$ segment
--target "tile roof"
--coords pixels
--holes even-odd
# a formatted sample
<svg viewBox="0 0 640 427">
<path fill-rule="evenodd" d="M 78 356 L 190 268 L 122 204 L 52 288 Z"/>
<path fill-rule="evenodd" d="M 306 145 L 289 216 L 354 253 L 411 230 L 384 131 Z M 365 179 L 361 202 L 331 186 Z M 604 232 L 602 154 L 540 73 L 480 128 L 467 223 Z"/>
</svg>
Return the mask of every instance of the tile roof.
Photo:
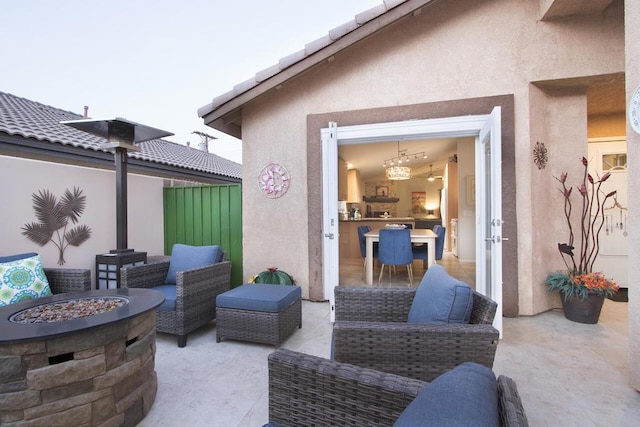
<svg viewBox="0 0 640 427">
<path fill-rule="evenodd" d="M 225 104 L 239 96 L 257 87 L 269 79 L 284 72 L 291 67 L 307 59 L 318 52 L 335 44 L 344 37 L 356 31 L 369 22 L 386 14 L 391 10 L 406 3 L 403 13 L 411 13 L 433 0 L 416 1 L 408 0 L 384 0 L 383 3 L 358 14 L 355 18 L 331 30 L 324 36 L 305 45 L 304 49 L 293 53 L 279 60 L 277 64 L 256 73 L 254 77 L 238 84 L 230 91 L 213 98 L 212 102 L 198 109 L 199 116 L 203 117 L 215 111 Z M 366 37 L 365 32 L 359 37 Z M 354 41 L 360 40 L 357 37 Z"/>
<path fill-rule="evenodd" d="M 102 138 L 59 123 L 61 121 L 83 119 L 82 115 L 63 110 L 0 91 L 0 131 L 10 135 L 15 135 L 38 140 L 96 151 L 107 152 L 101 147 L 106 141 Z M 139 144 L 141 152 L 128 152 L 129 157 L 160 164 L 166 165 L 234 178 L 242 179 L 242 165 L 214 154 L 160 139 L 155 139 Z"/>
</svg>

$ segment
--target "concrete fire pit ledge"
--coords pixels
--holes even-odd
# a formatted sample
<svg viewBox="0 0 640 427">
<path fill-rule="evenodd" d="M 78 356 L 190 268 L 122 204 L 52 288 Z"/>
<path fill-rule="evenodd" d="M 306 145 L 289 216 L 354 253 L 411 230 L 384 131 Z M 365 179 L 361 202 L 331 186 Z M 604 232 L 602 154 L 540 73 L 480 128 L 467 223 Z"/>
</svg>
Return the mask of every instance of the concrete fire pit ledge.
<svg viewBox="0 0 640 427">
<path fill-rule="evenodd" d="M 5 427 L 53 425 L 66 426 L 134 426 L 148 413 L 155 399 L 157 388 L 157 379 L 155 369 L 155 310 L 164 300 L 164 296 L 152 289 L 123 289 L 99 290 L 75 294 L 59 294 L 0 307 L 0 425 Z M 51 323 L 16 323 L 8 320 L 16 313 L 34 306 L 59 301 L 103 297 L 120 297 L 128 301 L 117 309 L 81 318 Z"/>
</svg>

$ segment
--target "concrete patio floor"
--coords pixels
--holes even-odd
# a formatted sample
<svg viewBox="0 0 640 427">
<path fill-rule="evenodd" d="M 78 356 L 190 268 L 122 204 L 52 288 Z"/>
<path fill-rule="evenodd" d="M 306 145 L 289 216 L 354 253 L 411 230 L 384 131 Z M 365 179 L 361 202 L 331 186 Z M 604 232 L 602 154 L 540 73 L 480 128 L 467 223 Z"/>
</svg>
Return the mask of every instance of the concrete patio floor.
<svg viewBox="0 0 640 427">
<path fill-rule="evenodd" d="M 511 377 L 517 382 L 530 426 L 640 426 L 640 394 L 629 385 L 629 364 L 627 330 L 627 303 L 606 300 L 598 325 L 583 325 L 566 320 L 561 310 L 553 310 L 536 316 L 504 319 L 504 337 L 498 345 L 494 371 Z M 268 387 L 267 356 L 275 350 L 272 346 L 232 341 L 215 342 L 215 321 L 189 335 L 187 347 L 178 348 L 174 337 L 162 333 L 157 336 L 156 368 L 158 379 L 157 397 L 151 411 L 139 426 L 261 426 L 268 421 Z M 303 325 L 281 347 L 323 357 L 329 357 L 331 330 L 327 303 L 303 302 Z"/>
</svg>

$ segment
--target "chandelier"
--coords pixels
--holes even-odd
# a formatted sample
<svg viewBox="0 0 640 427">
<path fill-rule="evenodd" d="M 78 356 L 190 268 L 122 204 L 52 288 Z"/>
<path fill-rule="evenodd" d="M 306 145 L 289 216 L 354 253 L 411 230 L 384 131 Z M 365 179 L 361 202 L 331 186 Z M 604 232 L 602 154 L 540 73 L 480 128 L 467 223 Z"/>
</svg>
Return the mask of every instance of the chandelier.
<svg viewBox="0 0 640 427">
<path fill-rule="evenodd" d="M 386 168 L 385 175 L 388 180 L 409 180 L 412 176 L 412 169 L 408 166 L 403 166 L 403 163 L 409 163 L 412 157 L 417 160 L 419 155 L 423 159 L 427 158 L 426 152 L 419 152 L 408 154 L 400 151 L 399 141 L 398 144 L 398 155 L 383 161 L 383 167 Z"/>
</svg>

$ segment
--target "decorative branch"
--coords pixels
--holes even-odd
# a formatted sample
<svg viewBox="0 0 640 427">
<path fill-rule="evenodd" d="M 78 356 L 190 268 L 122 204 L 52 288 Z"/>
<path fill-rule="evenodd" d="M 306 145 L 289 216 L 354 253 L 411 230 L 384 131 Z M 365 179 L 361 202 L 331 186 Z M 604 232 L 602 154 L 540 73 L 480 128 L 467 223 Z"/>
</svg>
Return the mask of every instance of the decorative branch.
<svg viewBox="0 0 640 427">
<path fill-rule="evenodd" d="M 612 191 L 601 198 L 604 193 L 601 188 L 603 183 L 609 179 L 611 173 L 607 172 L 596 180 L 588 172 L 588 163 L 586 158 L 582 157 L 581 161 L 584 168 L 582 183 L 577 187 L 582 199 L 581 219 L 580 224 L 580 252 L 577 264 L 574 255 L 574 234 L 571 221 L 572 204 L 571 199 L 572 188 L 566 188 L 567 172 L 562 173 L 560 178 L 555 178 L 562 184 L 562 192 L 564 199 L 564 212 L 569 230 L 569 243 L 559 243 L 558 248 L 568 270 L 575 274 L 591 273 L 600 248 L 600 233 L 604 225 L 604 207 L 608 199 L 615 196 L 616 191 Z M 565 254 L 571 258 L 572 268 L 567 262 Z"/>
</svg>

